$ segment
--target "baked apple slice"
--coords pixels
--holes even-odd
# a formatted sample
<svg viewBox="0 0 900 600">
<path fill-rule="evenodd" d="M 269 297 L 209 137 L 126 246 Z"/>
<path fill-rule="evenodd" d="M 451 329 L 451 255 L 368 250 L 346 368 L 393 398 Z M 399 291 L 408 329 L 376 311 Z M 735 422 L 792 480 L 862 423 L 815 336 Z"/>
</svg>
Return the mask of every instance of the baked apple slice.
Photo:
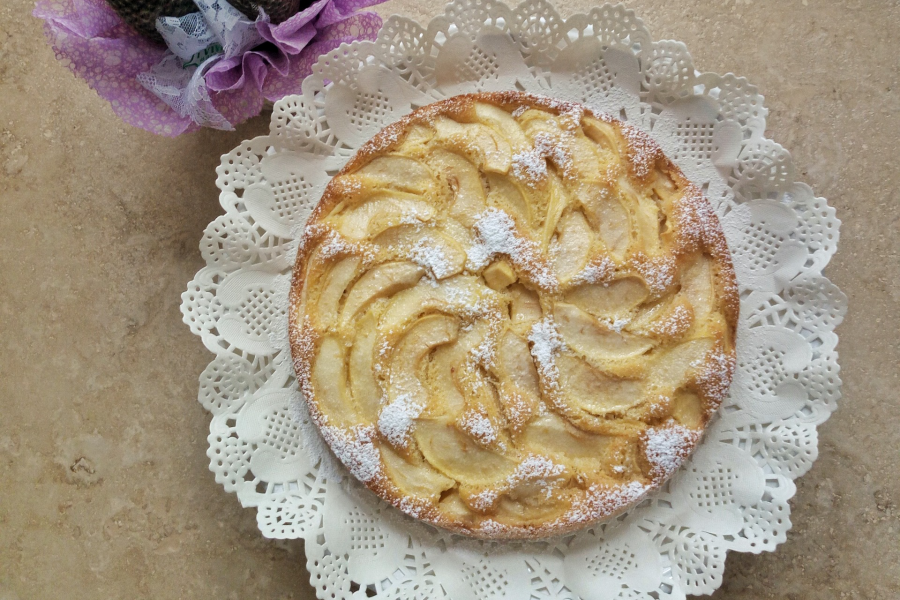
<svg viewBox="0 0 900 600">
<path fill-rule="evenodd" d="M 612 319 L 626 316 L 649 297 L 649 291 L 644 282 L 635 277 L 625 277 L 607 282 L 587 283 L 579 285 L 566 292 L 565 297 L 566 302 L 572 304 L 596 317 Z"/>
<path fill-rule="evenodd" d="M 445 117 L 438 117 L 433 123 L 437 140 L 455 151 L 460 153 L 486 173 L 507 173 L 511 165 L 511 150 L 510 143 L 489 127 L 478 123 L 458 123 Z"/>
<path fill-rule="evenodd" d="M 369 186 L 396 190 L 419 195 L 424 195 L 432 192 L 435 186 L 435 177 L 428 167 L 417 160 L 408 157 L 392 155 L 376 157 L 353 175 L 370 180 Z"/>
<path fill-rule="evenodd" d="M 466 227 L 471 227 L 486 208 L 486 197 L 478 169 L 472 163 L 456 153 L 442 149 L 431 152 L 429 160 L 443 175 L 449 187 L 452 198 L 449 214 Z"/>
<path fill-rule="evenodd" d="M 540 408 L 540 386 L 536 369 L 531 357 L 527 341 L 508 329 L 500 338 L 497 348 L 496 373 L 500 382 L 499 399 L 512 434 L 517 436 Z"/>
<path fill-rule="evenodd" d="M 522 128 L 519 124 L 508 112 L 490 104 L 482 103 L 475 103 L 474 108 L 476 118 L 483 123 L 491 127 L 499 133 L 509 144 L 513 152 L 519 152 L 524 150 L 531 149 L 531 145 Z"/>
<path fill-rule="evenodd" d="M 620 414 L 644 400 L 645 396 L 643 384 L 639 381 L 612 377 L 600 372 L 583 360 L 566 354 L 561 354 L 556 360 L 559 375 L 560 387 L 566 397 L 568 405 L 579 408 L 592 415 L 599 416 L 614 412 Z"/>
<path fill-rule="evenodd" d="M 553 314 L 559 333 L 567 345 L 588 358 L 600 361 L 625 359 L 643 354 L 654 346 L 653 340 L 623 332 L 618 332 L 599 321 L 586 312 L 571 304 L 559 302 L 554 305 Z"/>
<path fill-rule="evenodd" d="M 404 495 L 424 500 L 432 504 L 436 504 L 444 491 L 451 489 L 456 485 L 455 481 L 447 477 L 432 467 L 416 453 L 410 458 L 404 457 L 394 451 L 390 446 L 380 445 L 380 451 L 386 473 L 392 481 Z"/>
<path fill-rule="evenodd" d="M 557 227 L 557 244 L 550 249 L 555 251 L 552 256 L 558 277 L 563 284 L 583 270 L 587 263 L 591 252 L 592 242 L 594 235 L 582 212 L 578 210 L 574 210 L 567 213 L 561 218 Z"/>
<path fill-rule="evenodd" d="M 335 324 L 338 316 L 340 302 L 350 282 L 356 278 L 362 261 L 358 257 L 352 256 L 343 259 L 336 263 L 325 276 L 316 306 L 317 319 L 319 326 L 326 329 Z"/>
<path fill-rule="evenodd" d="M 517 462 L 496 451 L 484 448 L 473 440 L 470 436 L 460 431 L 453 422 L 446 418 L 420 419 L 416 427 L 414 437 L 425 459 L 441 473 L 463 484 L 478 487 L 488 486 L 505 479 L 515 471 Z"/>
<path fill-rule="evenodd" d="M 345 237 L 351 240 L 360 240 L 378 235 L 382 231 L 390 227 L 412 222 L 426 222 L 432 219 L 436 212 L 434 206 L 413 196 L 398 195 L 378 195 L 358 205 L 340 212 L 340 218 L 336 223 L 338 231 Z"/>
<path fill-rule="evenodd" d="M 424 268 L 409 262 L 393 262 L 379 265 L 364 274 L 350 289 L 347 295 L 342 312 L 341 319 L 345 325 L 351 321 L 375 299 L 387 296 L 392 296 L 402 290 L 410 287 L 419 281 L 425 272 Z"/>
<path fill-rule="evenodd" d="M 435 279 L 442 279 L 461 273 L 465 267 L 467 256 L 463 248 L 448 235 L 437 230 L 416 225 L 401 225 L 386 230 L 375 238 L 374 243 L 389 253 L 405 257 L 426 268 Z"/>
<path fill-rule="evenodd" d="M 584 209 L 586 217 L 609 253 L 617 260 L 622 260 L 631 242 L 631 218 L 628 211 L 617 194 L 610 190 L 609 186 L 603 183 L 595 182 L 587 182 L 579 186 L 576 196 Z"/>
<path fill-rule="evenodd" d="M 357 332 L 350 353 L 348 364 L 348 376 L 350 388 L 355 403 L 362 416 L 370 423 L 377 420 L 381 406 L 381 401 L 384 394 L 376 379 L 374 371 L 374 356 L 378 335 L 375 318 L 371 315 L 366 315 L 357 322 Z"/>
</svg>

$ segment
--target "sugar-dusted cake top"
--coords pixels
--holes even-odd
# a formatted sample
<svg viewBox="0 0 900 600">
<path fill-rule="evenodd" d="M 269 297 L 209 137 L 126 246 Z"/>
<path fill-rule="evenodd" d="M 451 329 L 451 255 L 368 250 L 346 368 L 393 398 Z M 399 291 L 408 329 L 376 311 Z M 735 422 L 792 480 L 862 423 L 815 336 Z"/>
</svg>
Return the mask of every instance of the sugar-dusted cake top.
<svg viewBox="0 0 900 600">
<path fill-rule="evenodd" d="M 381 497 L 414 517 L 461 533 L 488 538 L 528 538 L 563 533 L 620 513 L 668 478 L 695 447 L 707 422 L 722 400 L 732 379 L 738 299 L 730 257 L 719 223 L 707 200 L 644 132 L 578 105 L 512 92 L 459 96 L 420 109 L 373 137 L 330 183 L 306 227 L 294 271 L 289 314 L 293 360 L 300 385 L 326 441 L 351 472 Z"/>
</svg>

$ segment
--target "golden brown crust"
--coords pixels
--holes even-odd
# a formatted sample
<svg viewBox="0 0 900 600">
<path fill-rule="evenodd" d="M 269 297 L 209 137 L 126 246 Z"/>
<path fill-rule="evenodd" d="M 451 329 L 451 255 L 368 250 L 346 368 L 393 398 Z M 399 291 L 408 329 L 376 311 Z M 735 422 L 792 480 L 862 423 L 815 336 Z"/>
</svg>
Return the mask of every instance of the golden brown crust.
<svg viewBox="0 0 900 600">
<path fill-rule="evenodd" d="M 421 108 L 381 131 L 358 151 L 328 185 L 302 236 L 294 269 L 289 304 L 289 332 L 295 370 L 312 415 L 330 446 L 353 474 L 378 495 L 412 516 L 460 533 L 487 538 L 534 538 L 565 533 L 623 512 L 665 481 L 692 451 L 731 383 L 739 299 L 730 255 L 720 225 L 707 200 L 646 134 L 631 126 L 581 106 L 516 92 L 461 95 Z M 445 117 L 462 124 L 484 124 L 475 109 L 486 104 L 520 116 L 529 109 L 558 118 L 556 122 L 622 162 L 627 172 L 611 171 L 605 175 L 617 192 L 655 202 L 659 223 L 652 224 L 655 248 L 631 244 L 624 253 L 593 255 L 577 275 L 559 278 L 547 249 L 537 242 L 490 264 L 496 273 L 485 276 L 485 264 L 474 269 L 471 255 L 460 275 L 444 275 L 423 266 L 427 284 L 413 263 L 373 243 L 364 230 L 354 239 L 339 233 L 333 217 L 365 195 L 390 191 L 400 204 L 431 197 L 397 174 L 387 188 L 357 178 L 360 171 L 381 157 L 392 156 L 414 136 L 433 134 L 436 121 Z M 483 315 L 442 317 L 442 311 L 416 316 L 413 323 L 437 341 L 432 350 L 460 335 L 460 323 L 470 328 L 494 321 L 497 307 L 510 311 L 537 289 L 542 302 L 538 312 L 554 307 L 549 315 L 534 323 L 528 338 L 538 372 L 546 417 L 505 387 L 496 367 L 481 368 L 502 405 L 500 413 L 483 412 L 450 420 L 406 401 L 404 394 L 388 399 L 403 420 L 423 418 L 439 440 L 449 427 L 467 451 L 497 462 L 492 469 L 512 469 L 500 487 L 460 480 L 438 495 L 408 493 L 420 482 L 398 480 L 406 471 L 446 480 L 453 467 L 434 470 L 409 432 L 381 422 L 387 403 L 360 405 L 350 373 L 354 349 L 369 342 L 365 332 L 368 308 L 361 304 L 350 325 L 321 305 L 348 306 L 351 285 L 381 267 L 385 288 L 398 295 L 407 286 L 439 285 L 470 272 L 500 287 L 500 296 L 476 293 Z M 591 285 L 617 285 L 626 280 L 643 281 L 648 295 L 639 301 L 625 335 L 653 342 L 649 353 L 606 363 L 601 375 L 613 384 L 647 379 L 647 373 L 677 363 L 674 349 L 689 347 L 691 340 L 706 343 L 701 358 L 690 363 L 691 375 L 675 389 L 659 387 L 659 398 L 600 417 L 570 405 L 543 369 L 557 366 L 540 363 L 538 344 L 557 344 L 553 317 L 579 320 L 587 314 L 567 302 L 594 302 L 583 292 Z M 503 461 L 509 445 L 523 444 L 523 427 L 545 418 L 553 425 L 549 430 L 589 444 L 603 440 L 605 458 L 623 471 L 582 472 L 564 461 L 530 454 L 515 466 Z M 567 171 L 573 158 L 551 146 L 540 159 L 567 184 L 577 185 L 579 179 Z M 393 357 L 404 338 L 390 331 L 371 335 Z M 383 231 L 400 232 L 432 218 L 421 215 L 389 223 Z M 315 371 L 330 361 L 344 361 L 343 371 L 318 374 L 330 385 L 317 387 Z M 499 440 L 484 434 L 486 421 L 504 423 Z M 516 221 L 513 236 L 538 236 Z M 372 368 L 388 370 L 394 367 L 376 356 Z M 352 327 L 352 339 L 336 334 L 341 327 Z M 711 292 L 697 288 L 712 277 Z M 446 212 L 438 200 L 430 200 L 433 209 Z M 599 221 L 588 221 L 595 238 Z M 492 175 L 479 170 L 485 186 Z M 564 232 L 554 228 L 554 240 Z"/>
</svg>

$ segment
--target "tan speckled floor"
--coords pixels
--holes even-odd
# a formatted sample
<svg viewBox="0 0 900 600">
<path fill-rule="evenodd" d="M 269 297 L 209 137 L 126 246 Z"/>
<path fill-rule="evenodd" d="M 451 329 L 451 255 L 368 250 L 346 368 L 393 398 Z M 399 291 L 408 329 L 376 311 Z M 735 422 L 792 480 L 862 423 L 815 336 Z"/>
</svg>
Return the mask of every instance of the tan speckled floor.
<svg viewBox="0 0 900 600">
<path fill-rule="evenodd" d="M 220 212 L 213 178 L 219 155 L 268 127 L 260 117 L 230 133 L 205 131 L 171 141 L 120 124 L 103 101 L 56 63 L 26 0 L 4 0 L 0 6 L 0 462 L 0 600 L 59 598 L 312 598 L 301 542 L 269 542 L 258 535 L 253 514 L 215 484 L 205 456 L 208 416 L 196 401 L 197 377 L 211 356 L 182 323 L 178 305 L 184 286 L 202 263 L 197 246 L 204 226 Z M 839 333 L 844 395 L 840 410 L 820 430 L 820 458 L 810 473 L 799 481 L 788 539 L 774 554 L 730 556 L 720 599 L 900 599 L 900 171 L 896 164 L 900 116 L 900 4 L 895 0 L 636 0 L 632 2 L 657 39 L 672 38 L 686 42 L 700 70 L 737 73 L 749 78 L 767 96 L 770 136 L 790 149 L 802 178 L 836 207 L 843 224 L 840 250 L 827 273 L 850 297 L 851 309 Z M 442 7 L 441 0 L 392 0 L 378 8 L 383 15 L 399 12 L 425 21 Z M 562 14 L 589 9 L 587 0 L 558 0 Z"/>
</svg>

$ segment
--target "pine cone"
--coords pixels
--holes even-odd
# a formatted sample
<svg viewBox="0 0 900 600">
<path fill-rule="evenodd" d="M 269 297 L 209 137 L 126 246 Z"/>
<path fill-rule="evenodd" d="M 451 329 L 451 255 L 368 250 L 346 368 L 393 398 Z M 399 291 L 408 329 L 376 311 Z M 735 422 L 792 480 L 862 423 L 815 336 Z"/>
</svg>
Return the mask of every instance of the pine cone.
<svg viewBox="0 0 900 600">
<path fill-rule="evenodd" d="M 109 4 L 125 22 L 129 24 L 143 36 L 162 43 L 162 38 L 155 28 L 156 19 L 162 16 L 180 17 L 197 11 L 197 6 L 190 0 L 106 0 Z"/>
<path fill-rule="evenodd" d="M 124 21 L 146 38 L 159 42 L 163 41 L 155 26 L 158 17 L 180 17 L 199 10 L 192 0 L 106 0 Z M 311 0 L 229 0 L 230 4 L 243 13 L 250 19 L 255 19 L 258 13 L 258 7 L 262 7 L 273 23 L 279 23 L 294 15 L 301 8 L 311 5 Z"/>
</svg>

